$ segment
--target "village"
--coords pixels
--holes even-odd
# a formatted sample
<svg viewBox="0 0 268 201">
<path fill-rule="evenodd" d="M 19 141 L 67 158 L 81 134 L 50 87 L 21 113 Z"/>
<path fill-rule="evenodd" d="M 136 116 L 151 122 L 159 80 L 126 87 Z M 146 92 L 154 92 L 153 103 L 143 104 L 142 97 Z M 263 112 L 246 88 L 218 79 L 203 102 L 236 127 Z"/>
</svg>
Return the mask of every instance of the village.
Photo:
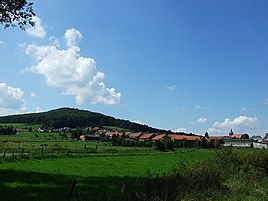
<svg viewBox="0 0 268 201">
<path fill-rule="evenodd" d="M 119 131 L 113 131 L 106 129 L 101 129 L 97 127 L 93 128 L 86 128 L 91 130 L 95 134 L 85 135 L 84 134 L 79 137 L 79 140 L 86 141 L 99 140 L 100 136 L 104 136 L 111 140 L 114 137 L 119 137 L 130 140 L 135 140 L 141 142 L 169 141 L 176 142 L 180 141 L 197 142 L 205 141 L 219 144 L 220 146 L 229 147 L 244 147 L 253 148 L 268 149 L 268 134 L 267 132 L 263 138 L 259 135 L 254 135 L 250 137 L 248 134 L 240 134 L 234 133 L 232 129 L 230 131 L 227 135 L 223 136 L 211 136 L 206 132 L 204 136 L 200 135 L 188 134 L 182 132 L 180 133 L 170 134 L 148 133 L 141 132 Z"/>
</svg>

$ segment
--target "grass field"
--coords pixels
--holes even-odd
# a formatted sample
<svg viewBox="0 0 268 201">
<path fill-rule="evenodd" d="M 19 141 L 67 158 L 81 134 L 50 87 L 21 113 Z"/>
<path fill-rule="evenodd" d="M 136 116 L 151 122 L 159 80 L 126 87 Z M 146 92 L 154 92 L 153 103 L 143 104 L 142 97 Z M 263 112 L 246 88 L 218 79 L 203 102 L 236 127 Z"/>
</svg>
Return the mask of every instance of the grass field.
<svg viewBox="0 0 268 201">
<path fill-rule="evenodd" d="M 127 181 L 127 185 L 129 189 L 135 189 L 139 187 L 140 182 L 148 177 L 148 171 L 152 172 L 167 171 L 171 170 L 179 162 L 192 159 L 196 160 L 210 157 L 212 151 L 202 150 L 193 152 L 173 153 L 163 153 L 150 155 L 136 156 L 120 156 L 98 157 L 77 157 L 53 158 L 40 160 L 38 159 L 24 160 L 13 162 L 0 163 L 0 200 L 18 200 L 18 196 L 22 200 L 65 200 L 73 179 L 77 179 L 77 183 L 72 200 L 120 200 L 120 191 L 123 181 Z"/>
</svg>

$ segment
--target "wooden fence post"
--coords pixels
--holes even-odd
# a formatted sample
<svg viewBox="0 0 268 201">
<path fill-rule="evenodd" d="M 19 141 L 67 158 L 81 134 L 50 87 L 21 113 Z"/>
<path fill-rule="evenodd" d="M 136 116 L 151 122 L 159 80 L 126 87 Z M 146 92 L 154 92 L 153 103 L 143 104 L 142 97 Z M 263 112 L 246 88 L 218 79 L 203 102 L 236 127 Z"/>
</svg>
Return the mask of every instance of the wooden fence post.
<svg viewBox="0 0 268 201">
<path fill-rule="evenodd" d="M 67 201 L 71 200 L 71 197 L 72 195 L 77 181 L 74 179 L 72 182 L 71 188 L 70 189 L 67 195 L 66 201 L 67 199 Z"/>
</svg>

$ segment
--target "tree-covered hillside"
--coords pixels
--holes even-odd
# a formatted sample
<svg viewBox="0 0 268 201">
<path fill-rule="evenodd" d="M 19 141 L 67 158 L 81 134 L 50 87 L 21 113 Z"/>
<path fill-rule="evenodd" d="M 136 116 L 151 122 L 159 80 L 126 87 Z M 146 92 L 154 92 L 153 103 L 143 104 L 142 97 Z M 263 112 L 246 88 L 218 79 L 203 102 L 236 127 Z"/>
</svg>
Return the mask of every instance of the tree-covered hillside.
<svg viewBox="0 0 268 201">
<path fill-rule="evenodd" d="M 22 123 L 41 124 L 45 127 L 51 127 L 55 128 L 68 127 L 74 128 L 79 127 L 84 127 L 107 126 L 113 126 L 123 128 L 134 131 L 149 132 L 158 132 L 156 133 L 165 132 L 169 132 L 167 131 L 158 129 L 150 127 L 146 125 L 142 125 L 128 121 L 128 120 L 117 119 L 113 117 L 104 115 L 99 113 L 92 112 L 84 110 L 69 108 L 61 108 L 46 112 L 26 114 L 12 115 L 0 117 L 0 123 Z"/>
</svg>

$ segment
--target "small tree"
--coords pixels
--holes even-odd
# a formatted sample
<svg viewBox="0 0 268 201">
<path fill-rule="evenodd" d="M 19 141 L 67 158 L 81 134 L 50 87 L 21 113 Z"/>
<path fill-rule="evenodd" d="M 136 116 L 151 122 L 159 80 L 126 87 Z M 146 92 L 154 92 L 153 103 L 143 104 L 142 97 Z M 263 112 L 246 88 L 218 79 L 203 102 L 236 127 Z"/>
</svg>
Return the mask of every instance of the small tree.
<svg viewBox="0 0 268 201">
<path fill-rule="evenodd" d="M 155 140 L 154 149 L 156 150 L 165 151 L 166 150 L 166 146 L 165 143 L 159 140 L 157 140 L 156 142 Z"/>
<path fill-rule="evenodd" d="M 173 151 L 174 149 L 174 144 L 171 140 L 167 140 L 166 142 L 165 140 L 165 145 L 167 149 Z"/>
<path fill-rule="evenodd" d="M 13 27 L 18 26 L 22 29 L 25 30 L 25 26 L 28 24 L 32 26 L 34 26 L 34 22 L 32 21 L 32 17 L 36 15 L 35 14 L 32 7 L 33 3 L 29 3 L 25 0 L 1 0 L 0 3 L 0 23 L 6 28 L 11 26 Z"/>
</svg>

